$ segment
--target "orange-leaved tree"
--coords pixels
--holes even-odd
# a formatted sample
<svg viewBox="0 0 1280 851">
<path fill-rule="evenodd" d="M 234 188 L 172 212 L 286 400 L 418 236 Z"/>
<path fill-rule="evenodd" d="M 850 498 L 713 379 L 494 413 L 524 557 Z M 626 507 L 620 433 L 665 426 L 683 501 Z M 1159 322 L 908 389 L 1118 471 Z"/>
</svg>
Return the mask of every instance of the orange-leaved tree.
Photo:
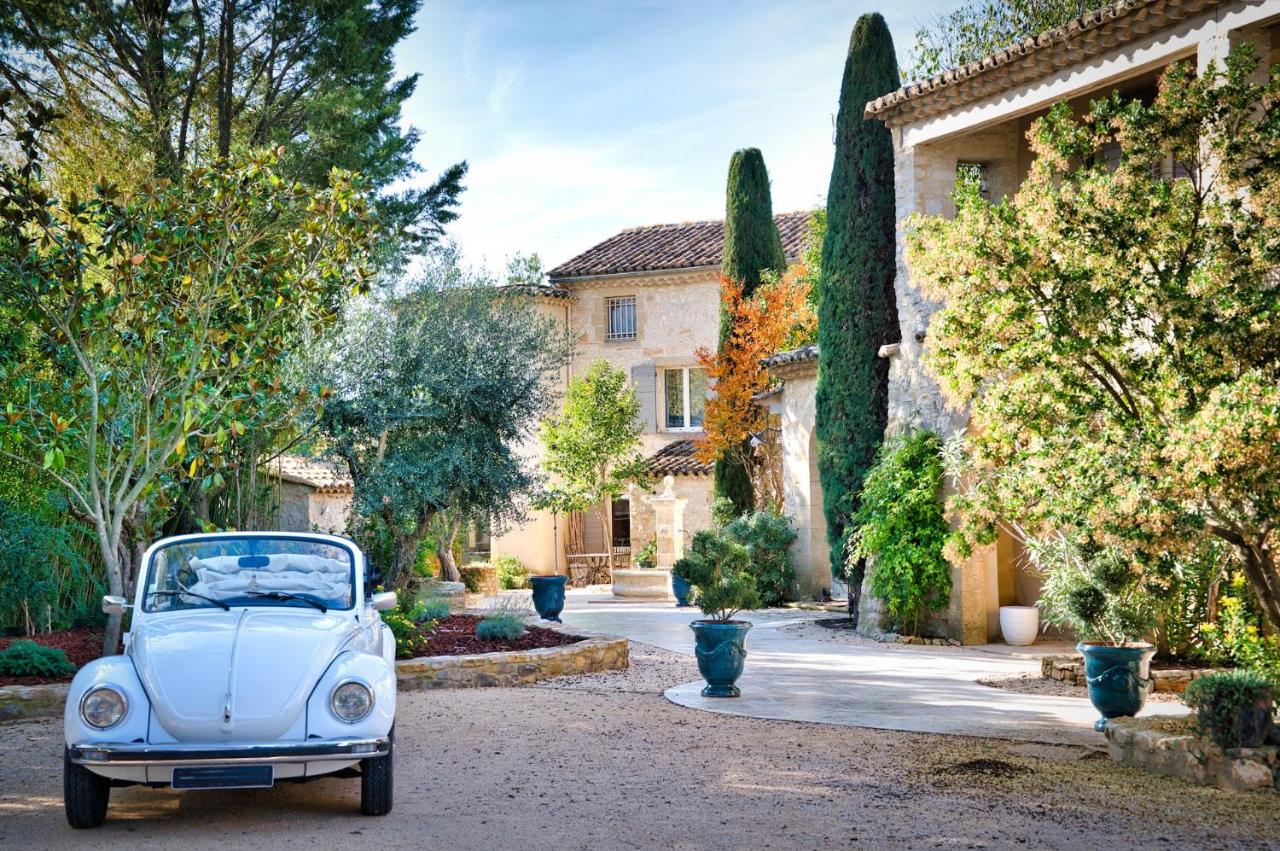
<svg viewBox="0 0 1280 851">
<path fill-rule="evenodd" d="M 810 286 L 804 264 L 793 264 L 779 278 L 764 281 L 751 296 L 744 295 L 742 282 L 721 276 L 721 297 L 723 312 L 732 331 L 718 352 L 700 348 L 696 353 L 715 394 L 707 400 L 703 420 L 704 438 L 699 442 L 698 455 L 704 462 L 729 457 L 745 462 L 756 483 L 758 504 L 780 507 L 779 484 L 759 475 L 762 465 L 757 457 L 747 457 L 750 437 L 764 435 L 767 430 L 767 411 L 752 398 L 772 387 L 773 379 L 762 360 L 811 338 L 818 319 L 808 299 Z"/>
</svg>

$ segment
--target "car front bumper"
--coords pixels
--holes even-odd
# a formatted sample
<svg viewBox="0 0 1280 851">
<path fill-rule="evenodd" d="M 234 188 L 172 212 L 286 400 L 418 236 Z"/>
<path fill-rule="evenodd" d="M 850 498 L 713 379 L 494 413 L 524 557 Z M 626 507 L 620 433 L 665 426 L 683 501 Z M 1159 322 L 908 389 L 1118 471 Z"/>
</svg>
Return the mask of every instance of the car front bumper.
<svg viewBox="0 0 1280 851">
<path fill-rule="evenodd" d="M 386 737 L 368 739 L 316 740 L 297 742 L 227 743 L 196 745 L 189 743 L 148 744 L 144 743 L 94 743 L 70 745 L 68 749 L 71 762 L 89 767 L 112 766 L 144 767 L 153 766 L 182 766 L 335 762 L 349 762 L 388 755 L 391 741 Z"/>
</svg>

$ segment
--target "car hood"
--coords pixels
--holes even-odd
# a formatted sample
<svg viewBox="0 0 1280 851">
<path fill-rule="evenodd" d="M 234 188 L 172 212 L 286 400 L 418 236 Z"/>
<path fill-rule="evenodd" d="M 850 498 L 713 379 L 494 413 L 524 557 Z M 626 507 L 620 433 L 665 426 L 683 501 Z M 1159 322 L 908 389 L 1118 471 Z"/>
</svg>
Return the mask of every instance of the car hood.
<svg viewBox="0 0 1280 851">
<path fill-rule="evenodd" d="M 206 610 L 168 614 L 150 619 L 133 632 L 129 650 L 158 721 L 179 741 L 249 741 L 278 739 L 294 725 L 318 679 L 336 655 L 358 632 L 358 626 L 350 617 L 292 610 L 246 608 L 227 612 Z"/>
</svg>

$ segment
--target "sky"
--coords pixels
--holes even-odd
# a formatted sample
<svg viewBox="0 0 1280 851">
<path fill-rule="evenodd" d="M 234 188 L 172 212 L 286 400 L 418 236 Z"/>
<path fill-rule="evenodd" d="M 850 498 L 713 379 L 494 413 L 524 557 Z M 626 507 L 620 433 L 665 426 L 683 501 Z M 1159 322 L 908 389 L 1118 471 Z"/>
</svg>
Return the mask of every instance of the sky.
<svg viewBox="0 0 1280 851">
<path fill-rule="evenodd" d="M 499 271 L 512 254 L 537 252 L 548 269 L 626 227 L 723 217 L 725 175 L 734 149 L 760 147 L 770 172 L 774 212 L 807 209 L 824 203 L 832 162 L 832 132 L 850 30 L 861 13 L 877 10 L 875 4 L 855 0 L 424 0 L 415 31 L 396 51 L 397 72 L 420 75 L 417 91 L 405 105 L 402 118 L 423 134 L 415 154 L 427 183 L 454 161 L 470 162 L 458 220 L 448 228 L 468 264 Z M 943 9 L 943 4 L 921 0 L 896 0 L 884 14 L 903 62 L 919 24 Z"/>
</svg>

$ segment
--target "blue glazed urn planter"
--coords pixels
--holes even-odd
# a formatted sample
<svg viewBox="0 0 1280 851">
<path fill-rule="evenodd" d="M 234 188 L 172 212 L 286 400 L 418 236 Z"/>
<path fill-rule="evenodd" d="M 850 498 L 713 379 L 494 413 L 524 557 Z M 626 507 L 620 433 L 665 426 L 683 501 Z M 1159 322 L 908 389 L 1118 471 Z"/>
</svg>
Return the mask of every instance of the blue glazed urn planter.
<svg viewBox="0 0 1280 851">
<path fill-rule="evenodd" d="M 716 622 L 718 621 L 693 621 L 690 626 L 695 635 L 695 654 L 699 670 L 707 684 L 700 693 L 706 697 L 738 697 L 741 691 L 733 684 L 742 674 L 746 656 L 745 637 L 752 625 L 744 621 Z"/>
<path fill-rule="evenodd" d="M 1081 643 L 1075 648 L 1084 655 L 1086 683 L 1090 700 L 1102 716 L 1094 725 L 1099 732 L 1105 731 L 1108 722 L 1111 718 L 1134 716 L 1144 707 L 1150 680 L 1149 667 L 1155 648 L 1147 644 L 1127 646 Z"/>
<path fill-rule="evenodd" d="M 565 601 L 565 589 L 568 577 L 564 576 L 530 576 L 529 580 L 532 590 L 533 603 L 536 611 L 542 619 L 556 622 L 561 622 L 559 615 L 563 609 Z"/>
<path fill-rule="evenodd" d="M 692 585 L 687 580 L 673 574 L 671 579 L 672 583 L 672 590 L 677 602 L 677 607 L 686 607 L 691 605 L 692 591 Z"/>
</svg>

